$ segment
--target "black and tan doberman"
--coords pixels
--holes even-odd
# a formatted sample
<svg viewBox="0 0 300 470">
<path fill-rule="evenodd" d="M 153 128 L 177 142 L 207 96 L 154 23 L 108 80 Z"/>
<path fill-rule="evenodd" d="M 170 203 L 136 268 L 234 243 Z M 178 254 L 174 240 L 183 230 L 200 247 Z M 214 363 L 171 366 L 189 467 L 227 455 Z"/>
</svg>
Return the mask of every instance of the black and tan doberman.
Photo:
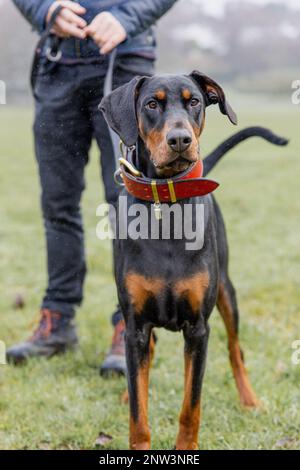
<svg viewBox="0 0 300 470">
<path fill-rule="evenodd" d="M 178 240 L 172 231 L 169 240 L 159 235 L 158 239 L 132 237 L 115 239 L 115 274 L 119 300 L 126 323 L 126 341 L 130 414 L 130 449 L 145 450 L 150 448 L 150 434 L 147 413 L 149 369 L 154 349 L 153 327 L 162 327 L 174 331 L 184 331 L 185 378 L 184 395 L 176 444 L 176 449 L 192 450 L 198 448 L 198 434 L 200 422 L 201 390 L 205 366 L 209 333 L 208 320 L 216 304 L 224 321 L 228 337 L 230 362 L 242 405 L 256 408 L 258 400 L 251 386 L 244 363 L 238 336 L 238 324 L 239 312 L 234 288 L 228 274 L 228 251 L 224 222 L 219 208 L 213 196 L 209 194 L 202 197 L 187 198 L 176 202 L 182 206 L 187 204 L 204 206 L 204 243 L 200 250 L 187 250 L 185 236 Z M 229 104 L 221 87 L 213 80 L 199 72 L 194 72 L 189 76 L 173 76 L 138 77 L 104 98 L 100 106 L 108 123 L 126 145 L 138 148 L 133 161 L 140 174 L 157 181 L 172 178 L 186 171 L 200 159 L 199 141 L 205 122 L 205 109 L 211 104 L 218 104 L 221 112 L 236 125 L 236 116 Z M 242 140 L 253 135 L 259 135 L 278 145 L 283 145 L 287 142 L 263 128 L 250 128 L 235 135 L 203 161 L 205 174 L 211 169 L 226 151 Z M 150 216 L 153 209 L 152 202 L 138 199 L 124 189 L 122 195 L 127 197 L 128 208 L 135 204 L 143 204 Z M 128 213 L 118 217 L 121 224 L 120 218 L 129 218 Z"/>
</svg>

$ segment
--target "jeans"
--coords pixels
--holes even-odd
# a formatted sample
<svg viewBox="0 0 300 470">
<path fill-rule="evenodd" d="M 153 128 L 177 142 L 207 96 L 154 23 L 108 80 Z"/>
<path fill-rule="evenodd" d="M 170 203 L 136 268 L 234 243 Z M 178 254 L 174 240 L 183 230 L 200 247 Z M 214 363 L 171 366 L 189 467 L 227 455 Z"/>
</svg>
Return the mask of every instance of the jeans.
<svg viewBox="0 0 300 470">
<path fill-rule="evenodd" d="M 63 316 L 74 317 L 76 307 L 80 305 L 83 299 L 83 287 L 86 270 L 84 243 L 84 233 L 81 215 L 81 197 L 85 186 L 84 173 L 92 140 L 96 139 L 101 155 L 100 161 L 105 192 L 106 202 L 113 204 L 117 201 L 118 189 L 113 179 L 115 164 L 110 136 L 106 123 L 98 107 L 103 95 L 103 88 L 107 65 L 106 61 L 98 64 L 65 65 L 46 62 L 41 67 L 34 91 L 35 103 L 35 116 L 34 131 L 36 156 L 38 164 L 41 187 L 41 204 L 45 227 L 47 254 L 48 284 L 41 307 L 60 312 Z M 114 72 L 114 88 L 127 82 L 137 75 L 152 75 L 154 66 L 153 61 L 137 56 L 129 56 L 117 59 Z M 121 313 L 116 311 L 113 324 L 121 317 Z"/>
</svg>

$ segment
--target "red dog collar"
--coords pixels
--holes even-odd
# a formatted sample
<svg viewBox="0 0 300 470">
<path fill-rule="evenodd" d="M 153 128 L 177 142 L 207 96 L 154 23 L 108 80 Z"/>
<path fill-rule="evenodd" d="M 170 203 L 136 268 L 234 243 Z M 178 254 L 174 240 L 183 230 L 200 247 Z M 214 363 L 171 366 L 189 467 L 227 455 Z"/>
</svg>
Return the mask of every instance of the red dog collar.
<svg viewBox="0 0 300 470">
<path fill-rule="evenodd" d="M 206 195 L 214 191 L 220 185 L 216 182 L 202 177 L 203 173 L 203 164 L 201 160 L 192 165 L 189 169 L 173 178 L 167 179 L 152 179 L 144 177 L 127 159 L 120 158 L 120 168 L 119 173 L 127 190 L 130 194 L 138 199 L 153 202 L 157 204 L 170 202 L 174 203 L 179 200 Z"/>
</svg>

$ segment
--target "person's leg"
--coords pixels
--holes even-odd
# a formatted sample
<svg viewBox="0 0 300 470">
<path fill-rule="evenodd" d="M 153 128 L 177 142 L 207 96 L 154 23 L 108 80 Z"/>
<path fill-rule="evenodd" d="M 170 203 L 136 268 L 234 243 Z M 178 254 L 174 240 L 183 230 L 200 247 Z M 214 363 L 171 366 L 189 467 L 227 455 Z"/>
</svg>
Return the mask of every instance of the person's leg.
<svg viewBox="0 0 300 470">
<path fill-rule="evenodd" d="M 39 169 L 42 190 L 41 201 L 46 233 L 48 268 L 48 286 L 43 300 L 42 307 L 59 311 L 68 317 L 73 317 L 75 313 L 75 307 L 81 304 L 83 296 L 83 284 L 86 270 L 84 248 L 84 237 L 80 206 L 81 194 L 85 187 L 84 178 L 84 169 L 88 159 L 88 152 L 91 144 L 92 132 L 89 121 L 79 94 L 75 93 L 74 79 L 70 77 L 70 87 L 66 86 L 65 95 L 50 103 L 37 103 L 36 110 L 36 117 L 34 129 L 35 135 L 36 153 Z"/>
<path fill-rule="evenodd" d="M 29 340 L 8 350 L 9 361 L 17 362 L 34 355 L 51 356 L 78 342 L 72 320 L 75 314 L 75 307 L 81 303 L 84 278 L 86 270 L 84 252 L 84 244 L 80 205 L 81 194 L 84 188 L 84 168 L 88 160 L 88 153 L 92 136 L 92 131 L 88 117 L 84 110 L 84 104 L 77 89 L 77 82 L 76 68 L 59 66 L 54 71 L 50 70 L 38 79 L 35 95 L 36 100 L 35 107 L 36 114 L 34 127 L 35 147 L 41 185 L 41 200 L 46 236 L 48 279 L 48 286 L 41 307 L 42 316 L 39 327 Z"/>
<path fill-rule="evenodd" d="M 119 188 L 114 181 L 114 173 L 116 169 L 115 158 L 109 130 L 102 114 L 97 110 L 103 94 L 104 79 L 102 77 L 98 82 L 91 95 L 90 106 L 91 118 L 95 135 L 100 151 L 100 159 L 102 179 L 104 183 L 105 195 L 106 200 L 109 204 L 116 205 L 119 192 Z M 99 370 L 104 375 L 111 372 L 116 372 L 120 374 L 125 374 L 126 370 L 124 332 L 124 323 L 122 313 L 118 305 L 112 316 L 112 322 L 114 329 L 114 333 L 110 350 Z M 138 75 L 152 75 L 154 72 L 154 61 L 134 56 L 128 56 L 121 59 L 117 59 L 114 72 L 113 85 L 114 89 L 128 82 Z"/>
</svg>

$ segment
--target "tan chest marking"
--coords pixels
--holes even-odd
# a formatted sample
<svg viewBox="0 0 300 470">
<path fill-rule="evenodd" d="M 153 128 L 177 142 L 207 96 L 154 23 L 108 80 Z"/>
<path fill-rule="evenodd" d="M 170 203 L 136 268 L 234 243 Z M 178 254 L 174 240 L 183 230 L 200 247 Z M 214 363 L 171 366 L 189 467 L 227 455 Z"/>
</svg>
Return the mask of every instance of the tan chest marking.
<svg viewBox="0 0 300 470">
<path fill-rule="evenodd" d="M 125 284 L 136 313 L 141 313 L 147 301 L 151 297 L 155 297 L 161 292 L 162 292 L 166 284 L 165 281 L 159 278 L 147 278 L 139 274 L 131 272 L 127 274 Z"/>
<path fill-rule="evenodd" d="M 130 300 L 137 314 L 141 313 L 148 299 L 152 297 L 156 297 L 163 292 L 166 287 L 168 286 L 166 281 L 160 278 L 148 278 L 139 274 L 131 272 L 127 274 L 125 284 L 130 297 Z M 204 299 L 210 280 L 209 275 L 206 271 L 202 273 L 198 273 L 190 277 L 175 282 L 172 288 L 174 295 L 179 298 L 181 297 L 186 299 L 189 303 L 193 312 L 198 313 Z"/>
<path fill-rule="evenodd" d="M 207 290 L 209 285 L 210 278 L 207 272 L 198 273 L 190 277 L 177 281 L 174 287 L 174 291 L 176 296 L 185 298 L 189 303 L 193 312 L 198 313 L 200 308 L 202 304 Z"/>
</svg>

